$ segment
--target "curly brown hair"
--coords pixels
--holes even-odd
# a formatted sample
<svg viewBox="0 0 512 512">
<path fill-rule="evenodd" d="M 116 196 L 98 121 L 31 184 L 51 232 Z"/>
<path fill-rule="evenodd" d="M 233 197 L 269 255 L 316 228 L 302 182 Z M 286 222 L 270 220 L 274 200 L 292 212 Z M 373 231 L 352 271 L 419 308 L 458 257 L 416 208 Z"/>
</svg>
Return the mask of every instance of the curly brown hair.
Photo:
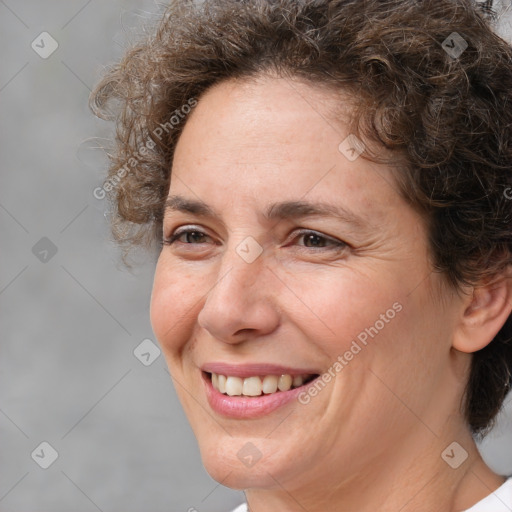
<svg viewBox="0 0 512 512">
<path fill-rule="evenodd" d="M 462 285 L 473 285 L 496 276 L 512 264 L 512 90 L 512 47 L 493 32 L 487 15 L 469 0 L 206 0 L 202 2 L 176 0 L 171 3 L 153 34 L 133 47 L 106 74 L 91 96 L 91 107 L 99 117 L 108 117 L 111 104 L 118 127 L 108 178 L 103 187 L 113 204 L 112 227 L 113 237 L 124 249 L 124 257 L 134 245 L 150 246 L 162 237 L 163 207 L 169 188 L 174 150 L 189 112 L 209 87 L 230 78 L 251 78 L 268 72 L 351 93 L 356 101 L 355 132 L 368 143 L 389 149 L 403 163 L 397 176 L 400 192 L 425 218 L 434 268 L 458 291 Z M 471 372 L 463 403 L 465 417 L 474 434 L 482 437 L 488 432 L 512 384 L 512 317 L 510 317 L 490 345 L 473 354 Z M 365 157 L 379 159 L 376 152 Z"/>
</svg>

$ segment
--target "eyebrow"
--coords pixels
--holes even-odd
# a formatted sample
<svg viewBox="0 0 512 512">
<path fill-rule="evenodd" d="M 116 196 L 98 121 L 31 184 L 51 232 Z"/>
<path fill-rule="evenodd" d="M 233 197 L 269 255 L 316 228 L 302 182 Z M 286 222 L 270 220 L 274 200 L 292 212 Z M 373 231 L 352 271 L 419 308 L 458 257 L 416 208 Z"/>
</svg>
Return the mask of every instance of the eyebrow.
<svg viewBox="0 0 512 512">
<path fill-rule="evenodd" d="M 309 216 L 314 216 L 333 217 L 362 230 L 372 226 L 370 220 L 365 217 L 359 216 L 341 206 L 323 202 L 310 202 L 299 200 L 286 201 L 269 204 L 264 213 L 265 219 L 269 221 L 274 220 L 279 220 L 303 218 Z M 213 208 L 204 202 L 200 200 L 186 198 L 178 195 L 174 195 L 168 197 L 165 203 L 165 213 L 173 211 L 192 214 L 200 217 L 209 218 L 221 218 L 218 212 Z"/>
</svg>

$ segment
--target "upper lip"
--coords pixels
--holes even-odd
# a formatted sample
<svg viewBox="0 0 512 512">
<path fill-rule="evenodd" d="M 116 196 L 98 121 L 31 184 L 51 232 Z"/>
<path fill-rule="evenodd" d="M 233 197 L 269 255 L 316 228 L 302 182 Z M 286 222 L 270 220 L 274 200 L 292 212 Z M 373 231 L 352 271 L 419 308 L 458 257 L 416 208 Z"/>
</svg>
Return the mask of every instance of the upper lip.
<svg viewBox="0 0 512 512">
<path fill-rule="evenodd" d="M 317 371 L 306 368 L 293 368 L 281 365 L 277 365 L 268 363 L 237 364 L 237 365 L 221 362 L 212 362 L 204 364 L 200 369 L 205 372 L 228 376 L 234 376 L 244 378 L 253 376 L 276 375 L 283 375 L 287 374 L 292 376 L 299 375 L 315 375 L 320 373 Z"/>
</svg>

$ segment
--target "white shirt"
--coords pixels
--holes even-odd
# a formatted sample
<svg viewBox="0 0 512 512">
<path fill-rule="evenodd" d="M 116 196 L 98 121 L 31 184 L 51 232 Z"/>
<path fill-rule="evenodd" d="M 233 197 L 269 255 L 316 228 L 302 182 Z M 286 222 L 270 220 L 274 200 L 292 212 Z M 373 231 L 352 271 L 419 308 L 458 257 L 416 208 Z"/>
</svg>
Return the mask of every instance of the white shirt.
<svg viewBox="0 0 512 512">
<path fill-rule="evenodd" d="M 512 477 L 510 477 L 499 488 L 469 509 L 464 512 L 510 512 L 512 509 Z M 236 512 L 242 512 L 243 508 L 242 510 Z"/>
<path fill-rule="evenodd" d="M 499 488 L 469 509 L 463 512 L 512 512 L 512 477 L 509 477 Z M 247 505 L 243 503 L 232 512 L 248 512 Z"/>
</svg>

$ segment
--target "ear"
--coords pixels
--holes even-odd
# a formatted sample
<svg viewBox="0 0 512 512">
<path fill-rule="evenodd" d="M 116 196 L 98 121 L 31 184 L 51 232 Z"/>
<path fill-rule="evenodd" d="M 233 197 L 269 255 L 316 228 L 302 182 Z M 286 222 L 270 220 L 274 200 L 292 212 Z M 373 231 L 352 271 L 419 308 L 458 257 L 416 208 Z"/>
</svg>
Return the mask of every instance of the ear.
<svg viewBox="0 0 512 512">
<path fill-rule="evenodd" d="M 453 347 L 461 352 L 470 353 L 480 350 L 489 344 L 500 330 L 511 314 L 512 310 L 512 266 L 488 283 L 478 285 L 470 289 L 469 293 L 463 302 L 462 314 L 457 328 L 454 334 Z"/>
</svg>

